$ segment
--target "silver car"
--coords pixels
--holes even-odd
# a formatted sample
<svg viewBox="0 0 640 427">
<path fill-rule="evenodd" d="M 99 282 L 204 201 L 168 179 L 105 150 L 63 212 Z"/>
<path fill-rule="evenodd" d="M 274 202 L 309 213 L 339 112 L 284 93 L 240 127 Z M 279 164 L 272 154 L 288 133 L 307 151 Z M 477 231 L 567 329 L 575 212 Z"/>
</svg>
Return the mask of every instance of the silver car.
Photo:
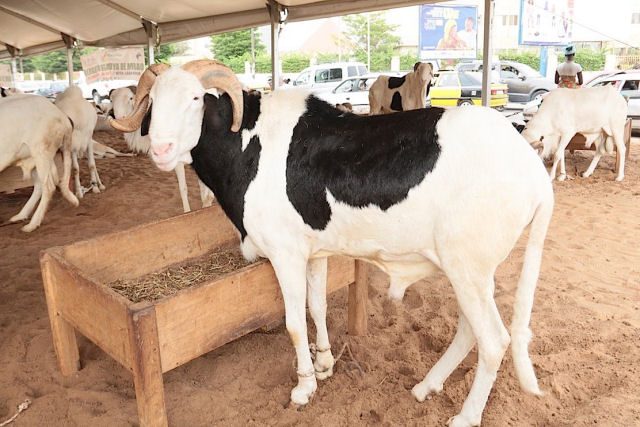
<svg viewBox="0 0 640 427">
<path fill-rule="evenodd" d="M 610 85 L 614 86 L 628 101 L 628 114 L 633 120 L 632 126 L 634 130 L 640 130 L 640 71 L 631 70 L 629 71 L 621 71 L 605 77 L 601 77 L 590 82 L 585 86 L 592 87 Z"/>
</svg>

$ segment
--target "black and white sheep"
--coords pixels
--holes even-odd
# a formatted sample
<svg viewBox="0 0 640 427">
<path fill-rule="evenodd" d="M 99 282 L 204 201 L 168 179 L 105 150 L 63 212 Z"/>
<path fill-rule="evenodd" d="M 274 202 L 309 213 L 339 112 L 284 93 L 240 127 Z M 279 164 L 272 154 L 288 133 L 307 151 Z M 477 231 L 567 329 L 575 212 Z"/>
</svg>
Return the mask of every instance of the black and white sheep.
<svg viewBox="0 0 640 427">
<path fill-rule="evenodd" d="M 402 77 L 383 76 L 379 76 L 371 86 L 369 92 L 370 115 L 389 113 L 417 109 L 426 107 L 426 97 L 429 91 L 431 81 L 433 77 L 433 66 L 429 63 L 425 63 L 419 62 L 414 65 L 414 70 Z"/>
<path fill-rule="evenodd" d="M 545 170 L 535 152 L 500 113 L 483 107 L 447 110 L 435 108 L 364 117 L 344 113 L 308 93 L 298 90 L 276 91 L 265 97 L 244 92 L 232 71 L 218 62 L 202 60 L 160 71 L 153 65 L 140 78 L 134 111 L 130 117 L 112 122 L 115 128 L 132 132 L 141 124 L 151 137 L 151 157 L 160 169 L 170 171 L 180 162 L 191 163 L 201 180 L 212 189 L 221 206 L 240 234 L 242 253 L 249 259 L 261 256 L 271 260 L 284 297 L 287 329 L 297 353 L 298 383 L 291 393 L 293 403 L 306 404 L 317 388 L 316 380 L 332 376 L 333 361 L 326 324 L 326 257 L 339 253 L 371 262 L 391 275 L 390 298 L 401 299 L 408 285 L 442 270 L 452 283 L 460 309 L 457 334 L 447 351 L 411 393 L 420 401 L 442 390 L 443 384 L 477 342 L 480 354 L 474 383 L 460 413 L 451 419 L 451 426 L 478 425 L 506 349 L 511 341 L 515 368 L 523 390 L 540 395 L 534 370 L 528 355 L 529 323 L 545 237 L 553 208 L 553 192 Z M 494 274 L 527 225 L 531 224 L 522 273 L 517 287 L 511 333 L 504 327 L 494 300 Z M 317 356 L 313 363 L 308 344 L 305 308 L 307 299 L 317 332 Z M 220 97 L 206 93 L 208 87 L 224 92 Z"/>
</svg>

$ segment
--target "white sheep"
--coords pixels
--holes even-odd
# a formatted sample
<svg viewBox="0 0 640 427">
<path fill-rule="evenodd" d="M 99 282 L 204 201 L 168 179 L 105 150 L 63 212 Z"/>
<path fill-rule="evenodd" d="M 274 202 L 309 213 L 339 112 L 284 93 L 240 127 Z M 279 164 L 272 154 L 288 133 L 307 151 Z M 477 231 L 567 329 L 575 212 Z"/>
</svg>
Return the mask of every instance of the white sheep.
<svg viewBox="0 0 640 427">
<path fill-rule="evenodd" d="M 13 164 L 21 167 L 26 178 L 32 177 L 34 184 L 33 193 L 21 211 L 10 219 L 11 223 L 29 219 L 37 203 L 38 206 L 29 223 L 21 228 L 24 232 L 30 232 L 37 228 L 41 223 L 56 185 L 60 188 L 62 195 L 74 206 L 78 206 L 78 200 L 69 190 L 71 166 L 72 125 L 68 118 L 46 98 L 32 95 L 17 95 L 0 99 L 0 172 Z M 63 155 L 63 176 L 60 180 L 54 159 L 59 148 Z"/>
<path fill-rule="evenodd" d="M 369 92 L 370 115 L 389 113 L 417 109 L 426 107 L 426 98 L 431 81 L 433 77 L 433 66 L 429 63 L 425 63 L 419 62 L 414 65 L 414 70 L 402 77 L 379 76 L 371 86 Z"/>
<path fill-rule="evenodd" d="M 91 185 L 86 191 L 91 190 L 95 193 L 98 193 L 105 188 L 100 179 L 96 166 L 94 153 L 93 134 L 97 120 L 97 114 L 94 107 L 87 101 L 83 98 L 81 89 L 76 86 L 71 86 L 63 92 L 57 95 L 54 104 L 64 113 L 70 118 L 73 124 L 72 143 L 72 158 L 74 171 L 75 193 L 78 198 L 82 198 L 85 190 L 81 185 L 80 180 L 78 158 L 81 154 L 86 154 L 90 173 Z"/>
<path fill-rule="evenodd" d="M 627 113 L 627 105 L 625 99 L 611 86 L 575 89 L 559 88 L 546 95 L 538 111 L 527 124 L 521 135 L 531 144 L 543 146 L 542 156 L 546 158 L 553 154 L 554 158 L 553 165 L 550 171 L 550 178 L 555 180 L 558 163 L 560 166 L 560 174 L 557 179 L 562 182 L 567 177 L 565 168 L 564 153 L 573 136 L 579 133 L 585 136 L 587 148 L 596 141 L 597 148 L 592 162 L 582 176 L 587 177 L 591 175 L 605 151 L 611 153 L 615 144 L 621 159 L 616 181 L 622 181 L 624 177 L 624 162 L 626 149 L 624 141 L 624 129 Z"/>
<path fill-rule="evenodd" d="M 136 90 L 135 85 L 116 89 L 110 91 L 109 96 L 112 106 L 113 118 L 120 119 L 132 113 L 134 105 L 134 98 Z M 148 154 L 150 143 L 149 137 L 140 135 L 142 130 L 138 129 L 134 132 L 125 132 L 124 137 L 127 144 L 132 151 L 139 153 Z M 184 212 L 188 212 L 191 210 L 188 198 L 188 190 L 183 162 L 176 167 L 175 171 L 177 179 Z M 200 194 L 203 207 L 207 207 L 212 205 L 214 198 L 210 190 L 199 181 Z"/>
<path fill-rule="evenodd" d="M 544 242 L 553 208 L 553 193 L 546 171 L 535 152 L 500 113 L 484 107 L 444 110 L 440 108 L 421 109 L 386 115 L 361 116 L 346 114 L 303 90 L 276 91 L 264 97 L 244 91 L 232 71 L 216 61 L 192 61 L 182 67 L 152 66 L 141 76 L 132 115 L 112 123 L 118 130 L 133 131 L 150 115 L 151 158 L 161 170 L 170 171 L 180 163 L 191 163 L 201 180 L 213 191 L 223 210 L 238 230 L 243 254 L 250 259 L 261 255 L 271 261 L 284 298 L 286 325 L 297 354 L 298 385 L 291 392 L 292 403 L 306 404 L 317 388 L 317 381 L 332 376 L 334 363 L 326 325 L 326 276 L 328 255 L 346 255 L 373 263 L 391 275 L 390 297 L 400 299 L 409 285 L 442 270 L 451 281 L 460 310 L 457 332 L 448 350 L 411 392 L 420 401 L 442 390 L 444 382 L 477 343 L 478 365 L 473 384 L 460 413 L 449 422 L 454 427 L 478 425 L 507 347 L 511 343 L 516 373 L 524 391 L 541 394 L 527 348 L 530 337 L 529 324 Z M 504 327 L 494 299 L 496 267 L 505 259 L 527 226 L 531 224 L 522 272 L 517 287 L 511 333 Z M 311 359 L 307 335 L 306 300 L 316 328 L 316 362 Z M 216 97 L 205 92 L 213 86 L 224 94 Z M 149 99 L 153 99 L 153 111 L 148 112 Z"/>
</svg>

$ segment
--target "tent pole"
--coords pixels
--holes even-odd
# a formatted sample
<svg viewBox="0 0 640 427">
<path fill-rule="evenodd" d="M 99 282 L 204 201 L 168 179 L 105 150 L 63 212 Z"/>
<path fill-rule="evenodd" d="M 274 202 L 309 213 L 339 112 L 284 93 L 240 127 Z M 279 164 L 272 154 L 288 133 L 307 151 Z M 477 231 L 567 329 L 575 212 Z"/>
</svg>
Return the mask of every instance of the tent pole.
<svg viewBox="0 0 640 427">
<path fill-rule="evenodd" d="M 489 106 L 491 97 L 490 94 L 490 88 L 492 65 L 492 57 L 491 34 L 494 0 L 484 0 L 483 31 L 483 64 L 482 85 L 482 106 Z"/>
<path fill-rule="evenodd" d="M 155 60 L 154 49 L 153 39 L 149 38 L 148 43 L 148 62 L 149 66 L 153 64 L 154 64 Z"/>
<path fill-rule="evenodd" d="M 287 14 L 287 9 L 282 6 L 274 0 L 269 0 L 268 7 L 271 25 L 271 46 L 272 82 L 271 86 L 273 91 L 280 86 L 280 68 L 279 45 L 279 35 L 282 25 L 285 22 Z"/>
<path fill-rule="evenodd" d="M 156 43 L 158 32 L 157 24 L 151 21 L 142 18 L 142 24 L 148 39 L 148 67 L 155 63 L 155 54 L 154 50 Z"/>
<path fill-rule="evenodd" d="M 73 86 L 73 50 L 76 40 L 75 38 L 66 34 L 62 33 L 61 35 L 66 47 L 67 61 L 68 82 L 69 86 Z"/>
</svg>

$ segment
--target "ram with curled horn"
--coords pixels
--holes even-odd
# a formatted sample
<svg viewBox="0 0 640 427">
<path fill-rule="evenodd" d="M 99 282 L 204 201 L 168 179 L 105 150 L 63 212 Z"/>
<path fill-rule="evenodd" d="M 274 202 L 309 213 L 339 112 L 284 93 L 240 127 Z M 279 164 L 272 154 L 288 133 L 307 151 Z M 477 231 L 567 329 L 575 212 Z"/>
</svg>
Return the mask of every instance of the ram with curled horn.
<svg viewBox="0 0 640 427">
<path fill-rule="evenodd" d="M 306 405 L 316 390 L 318 381 L 332 376 L 334 363 L 326 323 L 327 256 L 344 255 L 373 263 L 390 275 L 389 298 L 401 300 L 408 285 L 442 271 L 450 279 L 459 308 L 458 330 L 449 349 L 411 392 L 419 402 L 442 390 L 445 381 L 477 343 L 478 365 L 473 384 L 460 412 L 448 424 L 455 427 L 478 426 L 507 347 L 511 344 L 515 372 L 525 392 L 541 394 L 527 348 L 531 335 L 529 323 L 542 256 L 543 244 L 553 209 L 553 192 L 545 169 L 534 150 L 498 111 L 481 107 L 453 109 L 428 108 L 364 117 L 341 111 L 302 89 L 276 90 L 267 96 L 241 90 L 241 85 L 228 67 L 213 61 L 198 61 L 183 66 L 145 73 L 147 93 L 139 88 L 137 95 L 141 105 L 126 126 L 139 126 L 150 135 L 152 159 L 161 170 L 170 171 L 180 162 L 191 164 L 200 179 L 213 191 L 222 209 L 237 229 L 245 258 L 268 257 L 279 282 L 285 304 L 286 326 L 296 350 L 298 382 L 291 392 L 292 403 Z M 504 327 L 494 299 L 494 272 L 531 223 L 521 276 L 517 286 L 511 332 Z M 306 303 L 316 328 L 316 359 L 311 359 L 306 318 Z M 220 89 L 219 96 L 205 92 L 209 87 Z"/>
</svg>

